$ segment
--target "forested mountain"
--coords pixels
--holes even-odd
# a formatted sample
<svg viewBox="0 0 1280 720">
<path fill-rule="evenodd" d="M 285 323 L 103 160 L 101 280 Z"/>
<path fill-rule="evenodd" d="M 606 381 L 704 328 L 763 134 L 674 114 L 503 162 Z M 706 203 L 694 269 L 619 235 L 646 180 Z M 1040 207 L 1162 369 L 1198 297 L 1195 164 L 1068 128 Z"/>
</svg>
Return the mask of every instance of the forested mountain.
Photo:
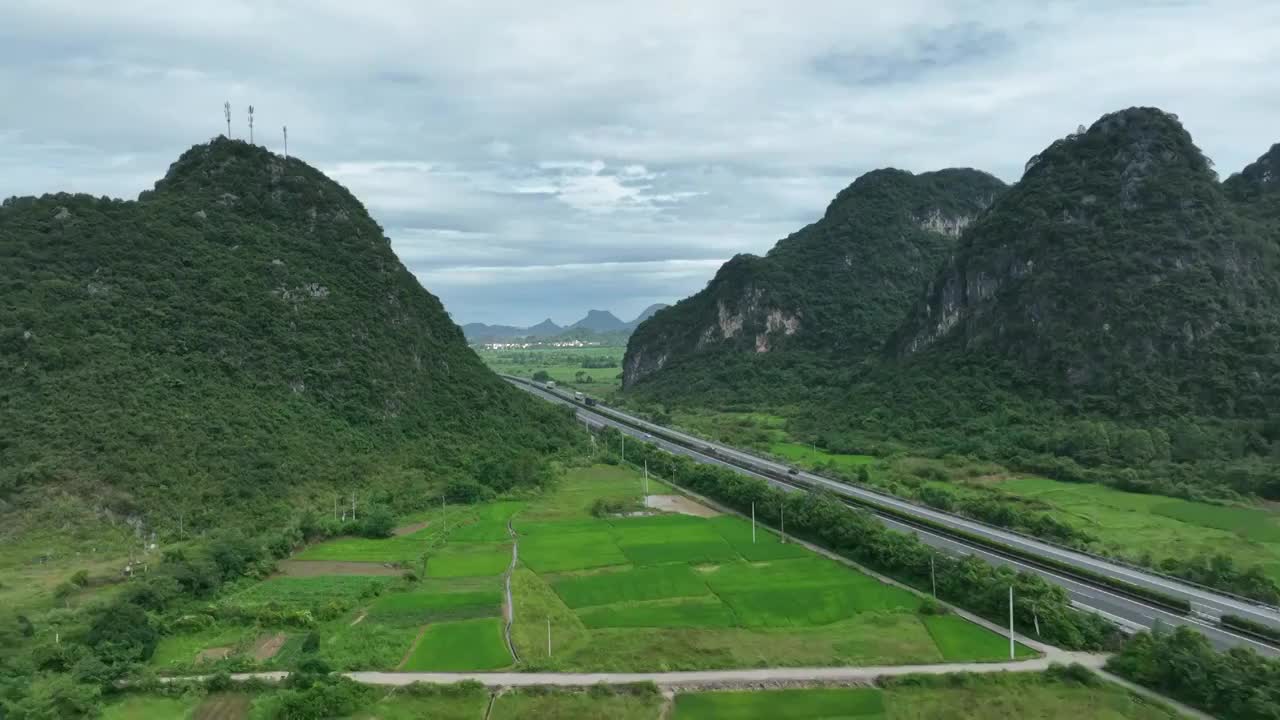
<svg viewBox="0 0 1280 720">
<path fill-rule="evenodd" d="M 633 329 L 643 322 L 651 317 L 659 311 L 670 306 L 664 303 L 656 303 L 647 307 L 635 318 L 627 324 Z"/>
<path fill-rule="evenodd" d="M 502 325 L 489 325 L 482 323 L 471 323 L 461 326 L 468 341 L 474 343 L 530 338 L 539 339 L 578 339 L 591 340 L 593 335 L 609 336 L 610 341 L 619 334 L 623 341 L 634 328 L 667 305 L 659 303 L 651 305 L 641 312 L 639 316 L 630 322 L 625 322 L 609 311 L 591 310 L 581 319 L 567 326 L 560 326 L 549 318 L 538 324 L 527 328 Z"/>
<path fill-rule="evenodd" d="M 438 301 L 399 262 L 381 229 L 355 197 L 306 163 L 222 137 L 184 153 L 153 188 L 133 202 L 66 194 L 7 199 L 0 210 L 0 377 L 0 526 L 17 531 L 55 502 L 64 521 L 71 511 L 130 518 L 149 528 L 184 523 L 188 531 L 236 521 L 278 519 L 298 503 L 329 507 L 334 489 L 362 491 L 365 501 L 425 495 L 452 481 L 466 487 L 472 476 L 496 488 L 537 479 L 542 455 L 572 442 L 568 416 L 507 386 L 481 364 Z"/>
<path fill-rule="evenodd" d="M 722 363 L 723 356 L 817 351 L 853 361 L 877 349 L 902 318 L 912 298 L 953 245 L 961 230 L 1004 190 L 1003 182 L 987 174 L 966 168 L 918 174 L 888 168 L 864 174 L 834 199 L 821 219 L 781 241 L 763 257 L 739 254 L 723 266 L 705 289 L 642 323 L 631 337 L 624 365 L 624 383 L 628 387 L 666 367 L 664 383 L 682 384 L 682 366 L 697 374 L 701 365 Z M 721 356 L 721 360 L 700 360 L 702 356 Z"/>
<path fill-rule="evenodd" d="M 1231 203 L 1206 159 L 1174 116 L 1147 107 L 1105 115 L 1086 131 L 1059 140 L 1029 162 L 1023 178 L 965 232 L 957 250 L 931 282 L 911 316 L 894 337 L 892 351 L 904 360 L 933 350 L 943 362 L 950 356 L 1006 367 L 1052 397 L 1111 414 L 1198 412 L 1221 416 L 1260 417 L 1280 404 L 1280 248 Z M 1254 166 L 1234 184 L 1243 204 L 1260 203 L 1268 169 Z"/>
</svg>

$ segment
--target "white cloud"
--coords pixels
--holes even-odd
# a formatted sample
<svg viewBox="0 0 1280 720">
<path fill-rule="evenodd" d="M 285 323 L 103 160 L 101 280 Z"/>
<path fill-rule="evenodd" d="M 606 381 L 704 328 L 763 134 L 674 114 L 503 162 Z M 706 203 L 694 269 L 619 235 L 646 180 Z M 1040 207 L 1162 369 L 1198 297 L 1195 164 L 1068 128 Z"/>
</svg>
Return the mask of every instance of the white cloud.
<svg viewBox="0 0 1280 720">
<path fill-rule="evenodd" d="M 836 192 L 866 170 L 888 165 L 919 171 L 959 165 L 983 168 L 1014 181 L 1029 155 L 1103 113 L 1133 105 L 1156 105 L 1177 113 L 1225 175 L 1280 141 L 1274 118 L 1280 115 L 1280 4 L 1223 0 L 1039 3 L 902 0 L 892 3 L 732 1 L 422 3 L 399 1 L 296 0 L 175 3 L 158 0 L 9 0 L 0 32 L 0 196 L 66 190 L 131 196 L 152 184 L 183 149 L 222 131 L 222 100 L 237 107 L 234 133 L 243 135 L 243 106 L 256 105 L 260 141 L 278 148 L 279 125 L 290 126 L 290 150 L 348 185 L 387 229 L 398 252 L 460 320 L 518 321 L 517 315 L 579 315 L 584 307 L 676 299 L 702 286 L 719 260 L 740 251 L 758 252 L 819 215 Z M 670 277 L 650 264 L 673 263 Z"/>
</svg>

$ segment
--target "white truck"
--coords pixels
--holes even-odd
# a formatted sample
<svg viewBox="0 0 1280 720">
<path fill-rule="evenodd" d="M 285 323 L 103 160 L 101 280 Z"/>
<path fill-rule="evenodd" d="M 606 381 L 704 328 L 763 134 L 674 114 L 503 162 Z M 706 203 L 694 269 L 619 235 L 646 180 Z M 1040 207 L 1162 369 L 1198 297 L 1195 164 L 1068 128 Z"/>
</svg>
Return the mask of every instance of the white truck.
<svg viewBox="0 0 1280 720">
<path fill-rule="evenodd" d="M 585 395 L 581 392 L 574 392 L 574 401 L 581 403 L 585 401 Z"/>
<path fill-rule="evenodd" d="M 545 382 L 544 388 L 548 389 L 555 389 L 556 385 L 555 381 L 549 380 Z"/>
</svg>

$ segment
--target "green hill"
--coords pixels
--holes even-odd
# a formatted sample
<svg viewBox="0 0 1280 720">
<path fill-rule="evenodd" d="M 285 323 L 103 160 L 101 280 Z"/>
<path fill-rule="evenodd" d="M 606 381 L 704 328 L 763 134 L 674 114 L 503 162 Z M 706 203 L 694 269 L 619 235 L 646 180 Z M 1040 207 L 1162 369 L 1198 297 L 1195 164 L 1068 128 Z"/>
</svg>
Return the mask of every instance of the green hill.
<svg viewBox="0 0 1280 720">
<path fill-rule="evenodd" d="M 1084 408 L 1121 416 L 1193 412 L 1228 417 L 1261 417 L 1280 404 L 1280 249 L 1228 199 L 1206 159 L 1174 116 L 1147 107 L 1105 115 L 1086 131 L 1058 141 L 1030 161 L 1025 176 L 964 234 L 957 252 L 940 271 L 892 342 L 892 350 L 905 361 L 932 351 L 944 362 L 963 354 L 968 362 L 1001 367 L 1050 397 Z"/>
<path fill-rule="evenodd" d="M 355 197 L 306 163 L 221 137 L 184 153 L 152 190 L 131 201 L 64 194 L 6 200 L 0 210 L 0 378 L 0 527 L 19 534 L 29 524 L 91 515 L 164 530 L 182 522 L 189 531 L 235 522 L 268 523 L 300 505 L 331 507 L 334 491 L 360 490 L 365 501 L 410 502 L 449 481 L 473 476 L 493 487 L 536 480 L 544 454 L 570 443 L 572 428 L 568 416 L 511 388 L 483 367 L 441 305 L 399 262 L 381 229 Z"/>
<path fill-rule="evenodd" d="M 723 266 L 705 289 L 641 323 L 630 339 L 624 365 L 624 383 L 628 388 L 648 382 L 675 390 L 692 386 L 707 392 L 727 383 L 749 391 L 749 385 L 769 383 L 760 377 L 814 361 L 855 361 L 877 350 L 904 315 L 917 291 L 952 248 L 961 230 L 1004 191 L 1004 185 L 994 177 L 974 170 L 953 169 L 917 175 L 887 168 L 862 175 L 834 199 L 821 219 L 777 243 L 766 256 L 738 255 Z M 718 370 L 715 379 L 705 376 L 711 367 Z"/>
</svg>

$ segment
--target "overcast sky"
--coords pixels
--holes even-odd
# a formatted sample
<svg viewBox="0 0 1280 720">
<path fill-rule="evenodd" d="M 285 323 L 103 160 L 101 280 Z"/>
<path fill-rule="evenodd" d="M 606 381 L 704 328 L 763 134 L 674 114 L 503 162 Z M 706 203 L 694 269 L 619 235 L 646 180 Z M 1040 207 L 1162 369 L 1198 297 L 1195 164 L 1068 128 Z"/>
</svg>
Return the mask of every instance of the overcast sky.
<svg viewBox="0 0 1280 720">
<path fill-rule="evenodd" d="M 1027 159 L 1049 143 L 1113 109 L 1150 104 L 1177 113 L 1225 178 L 1280 140 L 1280 2 L 1224 2 L 856 1 L 648 0 L 644 2 L 272 0 L 0 0 L 0 197 L 64 190 L 132 198 L 153 184 L 182 151 L 223 131 L 222 101 L 235 106 L 233 135 L 246 135 L 245 106 L 255 104 L 258 142 L 279 151 L 281 124 L 290 127 L 290 150 L 352 189 L 385 228 L 399 256 L 460 322 L 534 323 L 546 317 L 569 323 L 590 308 L 610 309 L 626 320 L 652 302 L 672 302 L 702 287 L 721 263 L 736 252 L 764 252 L 778 239 L 819 217 L 834 194 L 868 169 L 892 165 L 917 172 L 951 166 L 975 166 L 1014 182 Z"/>
</svg>

